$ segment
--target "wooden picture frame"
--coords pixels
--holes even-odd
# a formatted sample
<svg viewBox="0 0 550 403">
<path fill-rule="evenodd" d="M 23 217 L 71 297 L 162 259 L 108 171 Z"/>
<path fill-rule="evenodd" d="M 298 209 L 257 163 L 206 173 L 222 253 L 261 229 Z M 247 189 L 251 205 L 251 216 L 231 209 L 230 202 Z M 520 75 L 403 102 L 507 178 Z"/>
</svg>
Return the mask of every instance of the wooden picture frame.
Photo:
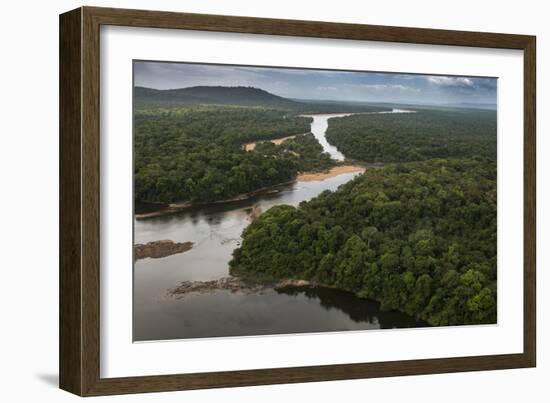
<svg viewBox="0 0 550 403">
<path fill-rule="evenodd" d="M 534 36 L 366 25 L 240 17 L 86 7 L 82 7 L 60 15 L 60 318 L 60 388 L 81 396 L 103 395 L 272 384 L 335 380 L 532 367 L 536 365 L 535 257 L 536 253 L 536 149 L 535 145 L 536 99 L 536 42 Z M 524 304 L 523 353 L 497 355 L 283 368 L 116 378 L 100 378 L 100 287 L 99 266 L 100 224 L 99 119 L 100 29 L 102 25 L 160 28 L 360 40 L 524 50 L 524 263 Z"/>
</svg>

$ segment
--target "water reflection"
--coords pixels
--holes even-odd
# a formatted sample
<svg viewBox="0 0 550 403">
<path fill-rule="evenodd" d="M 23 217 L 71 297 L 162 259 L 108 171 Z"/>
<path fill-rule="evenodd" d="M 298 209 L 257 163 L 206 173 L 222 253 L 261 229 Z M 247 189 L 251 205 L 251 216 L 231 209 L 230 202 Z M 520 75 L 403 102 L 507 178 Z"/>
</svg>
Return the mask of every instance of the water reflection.
<svg viewBox="0 0 550 403">
<path fill-rule="evenodd" d="M 287 288 L 276 291 L 283 294 L 296 296 L 302 294 L 309 299 L 318 300 L 321 306 L 327 310 L 336 309 L 341 311 L 349 315 L 350 319 L 358 323 L 362 322 L 376 325 L 383 329 L 394 328 L 425 327 L 429 324 L 413 318 L 398 311 L 380 311 L 380 303 L 372 300 L 359 299 L 351 293 L 335 289 L 321 287 L 308 289 L 298 288 Z"/>
<path fill-rule="evenodd" d="M 136 339 L 142 341 L 179 339 L 205 337 L 223 337 L 303 333 L 337 331 L 422 327 L 427 325 L 397 311 L 381 312 L 377 302 L 358 298 L 347 292 L 324 288 L 314 289 L 289 289 L 281 290 L 267 289 L 254 293 L 223 290 L 215 290 L 206 294 L 190 294 L 181 299 L 166 296 L 140 308 L 142 315 L 140 320 L 135 322 Z"/>
</svg>

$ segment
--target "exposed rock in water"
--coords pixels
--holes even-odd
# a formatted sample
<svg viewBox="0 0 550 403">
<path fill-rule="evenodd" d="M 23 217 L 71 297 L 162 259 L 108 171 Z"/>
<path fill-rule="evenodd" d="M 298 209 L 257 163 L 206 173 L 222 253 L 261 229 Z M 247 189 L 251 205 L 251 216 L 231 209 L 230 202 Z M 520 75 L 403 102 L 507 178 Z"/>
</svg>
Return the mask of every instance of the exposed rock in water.
<svg viewBox="0 0 550 403">
<path fill-rule="evenodd" d="M 134 244 L 134 259 L 136 260 L 146 258 L 160 258 L 184 252 L 190 250 L 193 246 L 194 242 L 185 242 L 179 243 L 169 240 L 160 240 L 156 241 L 153 241 L 146 244 Z"/>
<path fill-rule="evenodd" d="M 183 281 L 178 287 L 168 290 L 168 294 L 180 298 L 192 293 L 203 294 L 218 290 L 227 290 L 233 293 L 242 292 L 249 294 L 254 293 L 259 293 L 269 287 L 264 284 L 257 283 L 246 281 L 238 277 L 225 277 L 216 280 L 206 281 Z"/>
<path fill-rule="evenodd" d="M 250 220 L 253 221 L 257 219 L 262 212 L 261 208 L 256 204 L 250 209 L 249 216 Z"/>
<path fill-rule="evenodd" d="M 262 293 L 266 290 L 274 289 L 275 290 L 281 290 L 289 288 L 315 288 L 322 285 L 316 283 L 297 279 L 286 279 L 275 282 L 260 282 L 243 279 L 239 277 L 225 277 L 220 279 L 208 281 L 184 281 L 178 287 L 168 290 L 168 294 L 177 298 L 182 298 L 186 295 L 194 293 L 199 294 L 203 294 L 219 290 L 227 290 L 233 293 L 239 292 L 246 294 Z"/>
</svg>

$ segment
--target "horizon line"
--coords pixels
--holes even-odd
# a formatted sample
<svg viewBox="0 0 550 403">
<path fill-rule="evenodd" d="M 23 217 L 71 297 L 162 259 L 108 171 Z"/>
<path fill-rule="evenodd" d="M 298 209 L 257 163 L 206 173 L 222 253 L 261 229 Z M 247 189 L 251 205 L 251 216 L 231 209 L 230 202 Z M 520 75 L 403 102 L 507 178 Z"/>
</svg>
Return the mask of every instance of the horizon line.
<svg viewBox="0 0 550 403">
<path fill-rule="evenodd" d="M 234 86 L 216 85 L 198 85 L 185 87 L 169 88 L 157 88 L 140 85 L 135 85 L 135 82 L 133 88 L 141 88 L 158 91 L 174 91 L 192 88 L 248 88 L 260 90 L 272 95 L 285 99 L 293 101 L 298 101 L 335 102 L 369 103 L 386 104 L 408 105 L 427 106 L 440 106 L 463 105 L 486 105 L 497 106 L 499 103 L 485 102 L 459 102 L 437 103 L 421 103 L 397 101 L 371 101 L 352 99 L 347 100 L 339 99 L 331 99 L 321 98 L 317 99 L 309 98 L 303 98 L 289 97 L 277 94 L 259 87 L 239 85 Z"/>
</svg>

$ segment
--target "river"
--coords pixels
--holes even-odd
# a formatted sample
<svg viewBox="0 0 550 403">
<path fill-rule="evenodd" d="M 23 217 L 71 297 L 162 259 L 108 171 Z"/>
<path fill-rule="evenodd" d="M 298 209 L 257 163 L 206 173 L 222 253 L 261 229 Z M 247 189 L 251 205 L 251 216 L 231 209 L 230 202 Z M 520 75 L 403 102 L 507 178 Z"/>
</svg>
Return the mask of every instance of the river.
<svg viewBox="0 0 550 403">
<path fill-rule="evenodd" d="M 325 152 L 329 153 L 332 159 L 339 161 L 344 161 L 345 157 L 337 148 L 329 143 L 328 142 L 325 136 L 326 131 L 328 127 L 328 120 L 332 118 L 344 117 L 359 114 L 391 114 L 414 113 L 417 111 L 395 108 L 390 109 L 392 110 L 377 112 L 344 113 L 334 114 L 323 114 L 301 115 L 305 117 L 312 117 L 313 121 L 311 125 L 311 131 L 314 136 L 322 146 Z"/>
<path fill-rule="evenodd" d="M 248 200 L 187 210 L 174 214 L 134 221 L 135 243 L 145 243 L 156 240 L 169 239 L 178 242 L 193 241 L 194 245 L 190 251 L 158 259 L 146 259 L 135 261 L 134 270 L 134 341 L 143 341 L 193 338 L 355 330 L 422 326 L 425 325 L 400 312 L 381 312 L 377 302 L 358 298 L 347 292 L 327 288 L 282 290 L 266 289 L 257 292 L 218 290 L 213 290 L 203 294 L 188 294 L 178 299 L 167 292 L 184 281 L 203 281 L 214 280 L 229 276 L 228 264 L 233 250 L 240 245 L 242 231 L 251 221 L 251 211 L 265 211 L 274 205 L 287 204 L 296 206 L 302 201 L 311 199 L 325 190 L 335 190 L 359 173 L 351 172 L 317 181 L 298 181 L 277 188 Z M 343 116 L 347 114 L 324 115 L 314 115 L 311 130 L 324 148 L 336 160 L 342 154 L 323 137 L 330 117 Z"/>
</svg>

